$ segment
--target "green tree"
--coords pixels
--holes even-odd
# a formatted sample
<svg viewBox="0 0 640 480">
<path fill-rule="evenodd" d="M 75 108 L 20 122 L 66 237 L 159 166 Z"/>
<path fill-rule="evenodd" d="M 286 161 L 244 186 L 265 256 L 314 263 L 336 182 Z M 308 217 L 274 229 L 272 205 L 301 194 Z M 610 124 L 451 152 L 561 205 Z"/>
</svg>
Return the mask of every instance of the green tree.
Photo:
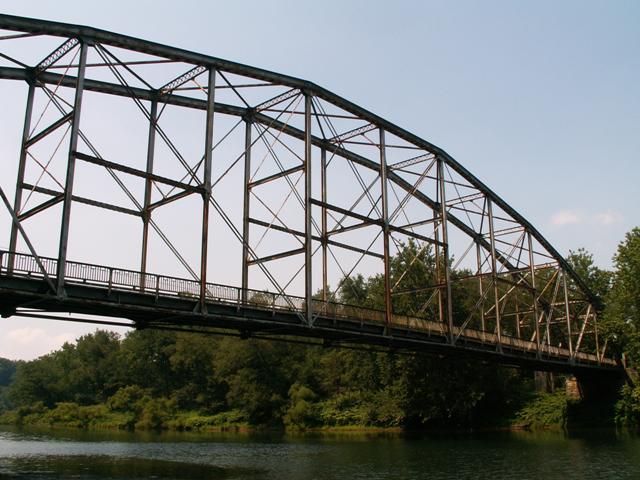
<svg viewBox="0 0 640 480">
<path fill-rule="evenodd" d="M 226 388 L 226 401 L 228 407 L 242 411 L 251 423 L 260 424 L 280 422 L 290 387 L 299 371 L 298 365 L 303 364 L 303 349 L 285 343 L 225 338 L 218 343 L 214 353 L 213 370 L 216 380 Z"/>
<path fill-rule="evenodd" d="M 612 285 L 606 299 L 606 308 L 604 316 L 604 331 L 610 346 L 616 354 L 627 353 L 634 365 L 640 365 L 640 337 L 638 333 L 640 326 L 640 228 L 636 227 L 626 234 L 625 239 L 620 243 L 613 259 L 615 268 Z"/>
<path fill-rule="evenodd" d="M 119 382 L 121 386 L 136 385 L 144 389 L 150 389 L 154 396 L 168 397 L 179 383 L 180 379 L 173 375 L 171 364 L 171 357 L 174 351 L 176 334 L 172 332 L 153 330 L 136 330 L 128 333 L 122 342 L 121 349 L 116 368 L 118 369 Z"/>
<path fill-rule="evenodd" d="M 172 347 L 168 349 L 170 353 L 169 360 L 172 374 L 177 380 L 171 395 L 180 409 L 199 409 L 212 412 L 223 408 L 225 391 L 223 385 L 213 376 L 214 360 L 214 353 L 217 348 L 218 340 L 212 336 L 192 333 L 178 333 L 175 338 L 175 342 Z"/>
<path fill-rule="evenodd" d="M 303 428 L 316 425 L 319 421 L 319 413 L 317 404 L 315 402 L 318 396 L 308 387 L 295 382 L 289 389 L 289 405 L 283 420 L 285 424 Z"/>
<path fill-rule="evenodd" d="M 0 386 L 5 387 L 10 384 L 17 369 L 18 362 L 3 358 L 0 358 Z"/>
<path fill-rule="evenodd" d="M 3 358 L 0 358 L 0 413 L 10 408 L 11 404 L 8 397 L 8 388 L 14 378 L 18 366 L 18 362 Z"/>
<path fill-rule="evenodd" d="M 367 306 L 368 286 L 366 281 L 362 274 L 358 274 L 356 275 L 347 277 L 343 279 L 340 288 L 340 295 L 339 297 L 341 302 L 346 304 L 358 306 Z"/>
<path fill-rule="evenodd" d="M 611 288 L 613 273 L 607 270 L 601 269 L 594 264 L 593 255 L 582 248 L 575 251 L 570 250 L 567 260 L 573 269 L 584 282 L 589 289 L 599 298 L 600 304 L 596 306 L 601 313 L 604 306 L 604 301 L 608 294 Z"/>
<path fill-rule="evenodd" d="M 69 395 L 71 401 L 84 405 L 102 403 L 120 387 L 114 367 L 120 348 L 120 338 L 117 333 L 97 330 L 93 333 L 85 335 L 78 338 L 75 345 L 67 344 L 63 350 L 63 358 L 59 360 L 64 363 L 63 373 L 59 381 L 61 390 L 65 390 Z"/>
<path fill-rule="evenodd" d="M 65 343 L 61 349 L 30 362 L 26 362 L 18 367 L 14 381 L 10 386 L 8 394 L 11 401 L 17 406 L 26 405 L 40 401 L 50 407 L 59 402 L 74 402 L 84 406 L 102 402 L 119 388 L 114 367 L 120 346 L 119 336 L 115 333 L 98 330 L 92 334 L 85 335 L 79 338 L 76 344 Z"/>
<path fill-rule="evenodd" d="M 15 381 L 10 385 L 7 393 L 9 401 L 16 407 L 28 406 L 40 402 L 49 407 L 53 407 L 55 403 L 65 400 L 65 392 L 60 390 L 59 380 L 62 374 L 62 369 L 56 359 L 60 355 L 56 352 L 22 364 L 18 366 L 15 376 Z"/>
</svg>

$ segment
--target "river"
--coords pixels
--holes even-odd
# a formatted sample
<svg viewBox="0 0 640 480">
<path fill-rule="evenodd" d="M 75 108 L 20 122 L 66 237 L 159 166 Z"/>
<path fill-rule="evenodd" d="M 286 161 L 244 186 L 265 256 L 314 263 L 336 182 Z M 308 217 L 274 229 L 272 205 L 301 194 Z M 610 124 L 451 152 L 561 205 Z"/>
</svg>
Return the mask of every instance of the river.
<svg viewBox="0 0 640 480">
<path fill-rule="evenodd" d="M 164 480 L 173 479 L 306 479 L 340 480 L 349 479 L 497 479 L 503 478 L 528 479 L 640 479 L 640 437 L 607 431 L 586 431 L 575 434 L 511 432 L 495 433 L 419 435 L 395 434 L 307 434 L 301 435 L 265 434 L 147 434 L 116 432 L 92 432 L 61 430 L 25 430 L 2 428 L 0 432 L 0 478 L 5 479 L 130 479 L 151 478 Z"/>
</svg>

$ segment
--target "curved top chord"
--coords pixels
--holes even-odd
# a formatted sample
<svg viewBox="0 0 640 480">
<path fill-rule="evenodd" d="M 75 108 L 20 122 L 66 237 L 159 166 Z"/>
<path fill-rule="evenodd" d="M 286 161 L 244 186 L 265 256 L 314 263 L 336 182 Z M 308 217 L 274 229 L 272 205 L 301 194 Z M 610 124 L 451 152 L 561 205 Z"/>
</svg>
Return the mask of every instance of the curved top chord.
<svg viewBox="0 0 640 480">
<path fill-rule="evenodd" d="M 598 300 L 566 261 L 542 235 L 538 230 L 488 187 L 442 149 L 396 125 L 312 82 L 294 77 L 203 54 L 90 27 L 1 14 L 0 19 L 0 28 L 38 34 L 78 38 L 88 41 L 135 51 L 173 60 L 211 68 L 283 85 L 306 92 L 332 103 L 378 127 L 383 129 L 440 157 L 466 180 L 484 193 L 496 204 L 525 227 L 575 281 L 591 302 L 598 302 Z M 393 173 L 389 177 L 395 179 Z M 468 234 L 472 233 L 465 228 Z"/>
<path fill-rule="evenodd" d="M 444 150 L 313 82 L 223 59 L 89 27 L 0 14 L 0 29 L 18 33 L 0 36 L 0 79 L 25 81 L 29 86 L 17 187 L 7 268 L 10 272 L 19 235 L 26 235 L 18 224 L 61 202 L 63 210 L 56 272 L 57 295 L 62 299 L 65 289 L 71 202 L 76 202 L 143 219 L 141 278 L 147 275 L 147 238 L 152 228 L 198 285 L 201 308 L 207 303 L 207 253 L 209 209 L 216 212 L 242 246 L 242 283 L 239 295 L 248 295 L 250 267 L 255 267 L 286 302 L 293 302 L 289 287 L 296 284 L 298 274 L 304 271 L 304 313 L 290 305 L 306 326 L 313 326 L 321 314 L 315 310 L 313 287 L 319 285 L 325 307 L 365 257 L 383 263 L 385 336 L 403 315 L 433 317 L 446 326 L 451 345 L 472 331 L 497 333 L 497 349 L 503 348 L 502 334 L 537 344 L 538 355 L 542 344 L 567 350 L 574 360 L 580 348 L 586 348 L 603 357 L 598 338 L 596 317 L 599 301 L 572 268 L 535 227 Z M 79 119 L 84 91 L 132 100 L 148 124 L 148 144 L 144 169 L 99 151 Z M 203 196 L 202 237 L 199 267 L 190 264 L 152 217 L 155 210 L 195 194 Z M 167 106 L 204 112 L 204 153 L 185 155 L 173 140 L 162 116 Z M 131 202 L 125 206 L 73 193 L 75 161 L 104 169 Z M 67 178 L 58 178 L 31 154 L 35 148 L 66 127 L 70 137 Z M 236 166 L 244 164 L 240 213 L 212 193 Z M 154 164 L 155 143 L 163 143 L 181 172 L 161 175 Z M 426 284 L 408 284 L 413 263 L 426 260 L 434 272 Z M 212 165 L 213 150 L 233 140 L 240 154 Z M 262 241 L 268 231 L 287 237 L 285 251 L 266 251 Z M 283 185 L 288 193 L 280 206 L 260 194 L 267 184 Z M 294 266 L 284 273 L 266 265 L 304 255 L 302 265 L 290 280 Z M 459 286 L 476 301 L 454 311 L 452 300 Z M 120 177 L 125 175 L 144 181 L 144 198 L 138 198 Z M 335 292 L 329 292 L 327 263 L 333 260 L 341 276 Z M 24 178 L 25 164 L 34 160 L 42 171 L 33 185 Z M 235 117 L 233 128 L 213 131 L 221 116 Z M 40 92 L 46 105 L 38 118 L 33 114 L 34 96 Z M 394 299 L 409 295 L 422 299 L 410 309 Z M 322 279 L 311 269 L 315 253 L 322 257 Z M 33 192 L 49 199 L 26 210 Z M 56 114 L 44 128 L 38 126 L 48 107 Z M 47 47 L 21 48 L 23 42 L 47 41 Z M 413 256 L 400 266 L 392 262 L 408 251 Z M 246 126 L 243 139 L 233 133 L 241 122 Z M 332 248 L 353 256 L 348 261 L 339 259 Z M 261 238 L 250 238 L 251 228 L 263 229 Z M 54 181 L 46 188 L 40 182 L 43 176 Z M 37 261 L 38 251 L 25 239 Z M 355 181 L 345 184 L 345 174 Z"/>
</svg>

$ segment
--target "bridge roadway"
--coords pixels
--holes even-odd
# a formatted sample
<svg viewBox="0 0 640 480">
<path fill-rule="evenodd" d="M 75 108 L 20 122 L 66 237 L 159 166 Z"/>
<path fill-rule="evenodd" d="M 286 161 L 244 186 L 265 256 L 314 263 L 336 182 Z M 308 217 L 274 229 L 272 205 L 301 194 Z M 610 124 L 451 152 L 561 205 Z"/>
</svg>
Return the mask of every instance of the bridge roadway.
<svg viewBox="0 0 640 480">
<path fill-rule="evenodd" d="M 64 312 L 130 320 L 132 328 L 168 328 L 209 330 L 221 333 L 240 332 L 241 336 L 299 337 L 323 339 L 326 345 L 366 345 L 447 356 L 469 356 L 483 361 L 538 370 L 583 374 L 621 375 L 621 370 L 612 358 L 576 351 L 572 357 L 569 350 L 550 345 L 539 345 L 535 342 L 503 335 L 498 339 L 497 334 L 455 326 L 451 336 L 445 324 L 414 317 L 395 314 L 387 324 L 384 311 L 314 300 L 312 325 L 305 322 L 305 298 L 208 283 L 206 302 L 202 303 L 199 297 L 200 285 L 198 281 L 139 272 L 110 267 L 68 261 L 65 276 L 65 292 L 63 296 L 56 295 L 53 283 L 57 270 L 57 259 L 0 251 L 0 313 L 4 317 L 21 314 L 46 316 L 51 313 Z M 12 256 L 13 268 L 9 267 Z"/>
</svg>

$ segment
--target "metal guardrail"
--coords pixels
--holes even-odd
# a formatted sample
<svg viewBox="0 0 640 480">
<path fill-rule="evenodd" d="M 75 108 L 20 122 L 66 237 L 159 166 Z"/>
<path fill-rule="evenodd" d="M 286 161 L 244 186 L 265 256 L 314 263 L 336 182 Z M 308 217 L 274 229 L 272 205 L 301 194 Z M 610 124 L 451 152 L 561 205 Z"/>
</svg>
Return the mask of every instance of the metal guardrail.
<svg viewBox="0 0 640 480">
<path fill-rule="evenodd" d="M 194 280 L 97 265 L 67 261 L 65 282 L 102 287 L 110 290 L 132 291 L 156 295 L 193 298 L 200 298 L 200 282 Z M 293 296 L 212 283 L 207 283 L 206 294 L 207 301 L 272 310 L 287 311 L 299 313 L 305 313 L 306 301 L 304 297 Z M 385 311 L 313 299 L 313 315 L 337 319 L 345 319 L 366 324 L 385 325 Z M 495 333 L 466 328 L 462 329 L 454 326 L 453 333 L 461 343 L 472 341 L 515 349 L 526 353 L 538 351 L 537 343 L 501 334 L 500 342 Z M 40 278 L 45 277 L 34 256 L 0 250 L 0 275 Z M 393 327 L 444 337 L 449 335 L 448 329 L 444 324 L 417 317 L 394 314 L 390 322 Z M 569 350 L 549 345 L 541 345 L 541 354 L 547 357 L 597 364 L 615 365 L 614 360 L 607 358 L 599 358 L 594 354 L 577 352 L 572 356 Z M 38 257 L 48 276 L 53 277 L 57 276 L 57 259 L 45 257 Z"/>
</svg>

